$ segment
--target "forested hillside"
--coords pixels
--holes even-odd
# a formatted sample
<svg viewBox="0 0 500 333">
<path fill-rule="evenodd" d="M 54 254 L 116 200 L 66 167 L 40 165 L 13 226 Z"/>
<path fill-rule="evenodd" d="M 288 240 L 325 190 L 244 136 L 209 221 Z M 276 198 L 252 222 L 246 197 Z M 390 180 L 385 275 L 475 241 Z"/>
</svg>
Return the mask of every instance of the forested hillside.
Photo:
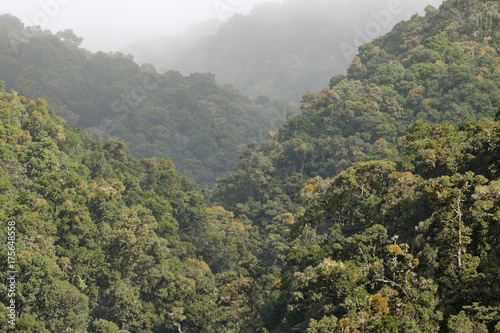
<svg viewBox="0 0 500 333">
<path fill-rule="evenodd" d="M 0 330 L 11 328 L 13 332 L 184 332 L 328 333 L 333 332 L 500 332 L 500 1 L 448 0 L 439 8 L 426 7 L 426 14 L 398 24 L 389 34 L 362 46 L 345 74 L 332 77 L 328 88 L 303 94 L 300 116 L 290 117 L 280 130 L 268 132 L 268 140 L 249 144 L 232 172 L 219 178 L 214 190 L 208 191 L 177 171 L 170 158 L 136 158 L 120 139 L 94 139 L 66 125 L 44 98 L 28 98 L 15 91 L 6 93 L 0 83 L 0 181 L 1 259 L 9 269 L 0 270 Z M 214 89 L 230 89 L 216 85 L 211 74 L 197 74 L 187 77 L 170 72 L 178 81 L 162 83 L 173 91 L 147 95 L 142 104 L 167 94 L 170 100 L 190 101 L 188 91 L 178 90 L 201 78 L 212 81 Z M 89 59 L 100 56 L 113 64 L 137 65 L 121 56 L 86 54 Z M 117 134 L 130 135 L 122 127 L 126 120 L 110 121 Z M 15 302 L 15 329 L 8 323 L 12 298 Z M 12 290 L 11 270 L 16 271 L 14 296 Z M 46 35 L 58 43 L 65 38 Z"/>
<path fill-rule="evenodd" d="M 209 194 L 175 171 L 171 160 L 128 158 L 121 140 L 92 140 L 65 126 L 43 99 L 29 100 L 16 93 L 0 94 L 1 210 L 2 232 L 2 260 L 17 272 L 13 296 L 2 282 L 2 330 L 8 327 L 10 299 L 15 299 L 15 332 L 296 332 L 364 331 L 369 332 L 438 332 L 440 327 L 451 332 L 496 332 L 500 330 L 499 296 L 500 238 L 500 109 L 496 121 L 487 120 L 431 125 L 419 121 L 411 125 L 407 136 L 407 153 L 397 162 L 383 161 L 359 162 L 332 179 L 310 178 L 299 193 L 299 200 L 306 209 L 297 215 L 276 212 L 273 222 L 263 227 L 211 203 Z M 13 291 L 8 270 L 1 270 L 2 279 Z M 285 258 L 282 254 L 293 246 L 295 250 Z"/>
<path fill-rule="evenodd" d="M 159 37 L 139 42 L 124 48 L 124 52 L 136 55 L 138 61 L 154 64 L 160 71 L 174 69 L 186 74 L 194 72 L 210 72 L 215 74 L 218 82 L 233 84 L 245 94 L 254 99 L 262 95 L 275 99 L 298 103 L 303 93 L 310 89 L 321 90 L 333 75 L 344 73 L 359 45 L 390 31 L 392 26 L 416 12 L 421 12 L 426 4 L 431 3 L 437 6 L 442 0 L 394 1 L 374 0 L 340 1 L 320 0 L 286 0 L 281 3 L 270 2 L 257 5 L 249 15 L 236 15 L 220 25 L 216 33 L 210 21 L 198 27 L 193 27 L 181 35 L 172 37 Z"/>
<path fill-rule="evenodd" d="M 3 263 L 12 262 L 11 271 L 17 271 L 13 296 L 7 296 L 6 281 L 10 276 L 4 264 L 1 271 L 2 299 L 0 325 L 4 333 L 8 327 L 10 298 L 15 300 L 15 332 L 119 332 L 177 332 L 177 328 L 190 332 L 220 332 L 223 327 L 236 330 L 246 322 L 247 309 L 239 304 L 245 295 L 233 292 L 227 285 L 248 285 L 247 270 L 238 267 L 238 262 L 255 260 L 250 250 L 255 247 L 255 232 L 249 220 L 234 218 L 220 207 L 209 208 L 209 194 L 176 170 L 170 159 L 139 159 L 128 157 L 121 140 L 93 140 L 66 126 L 43 99 L 30 100 L 16 93 L 6 94 L 1 82 L 0 103 L 0 219 L 3 227 L 0 232 L 2 250 L 0 254 Z"/>
<path fill-rule="evenodd" d="M 293 202 L 298 189 L 309 179 L 317 176 L 331 177 L 357 162 L 376 160 L 398 160 L 405 150 L 405 134 L 409 125 L 419 119 L 432 124 L 444 121 L 459 122 L 466 119 L 478 120 L 486 117 L 493 118 L 500 103 L 500 48 L 499 1 L 471 1 L 467 2 L 446 1 L 440 10 L 427 6 L 425 18 L 416 15 L 409 21 L 401 22 L 388 34 L 360 47 L 360 51 L 347 70 L 347 76 L 337 75 L 330 80 L 330 86 L 320 91 L 310 91 L 304 94 L 301 107 L 302 114 L 290 119 L 278 133 L 270 132 L 270 141 L 252 144 L 243 155 L 244 159 L 234 171 L 219 179 L 215 192 L 216 198 L 233 211 L 243 213 L 256 220 L 269 221 L 275 213 L 265 214 L 266 206 L 296 207 Z"/>
<path fill-rule="evenodd" d="M 5 15 L 0 17 L 0 75 L 6 83 L 7 90 L 14 89 L 29 98 L 43 97 L 53 105 L 56 113 L 64 118 L 70 125 L 79 127 L 93 137 L 119 137 L 125 140 L 132 154 L 138 157 L 171 157 L 181 171 L 206 187 L 212 187 L 217 177 L 227 173 L 236 162 L 240 146 L 257 139 L 264 138 L 269 129 L 277 129 L 285 120 L 286 114 L 293 111 L 292 107 L 284 103 L 273 103 L 269 101 L 258 106 L 230 86 L 221 86 L 216 83 L 213 75 L 196 73 L 184 77 L 173 70 L 160 75 L 149 65 L 138 66 L 130 57 L 120 54 L 91 53 L 78 47 L 82 40 L 69 30 L 54 34 L 31 27 L 25 28 L 18 18 Z"/>
<path fill-rule="evenodd" d="M 500 18 L 498 1 L 446 1 L 440 9 L 428 6 L 425 17 L 414 15 L 411 20 L 397 24 L 390 33 L 362 46 L 347 71 L 347 75 L 333 76 L 329 87 L 319 92 L 311 91 L 303 95 L 302 114 L 289 120 L 278 133 L 271 132 L 269 141 L 250 145 L 238 167 L 228 175 L 220 178 L 214 191 L 214 199 L 237 216 L 246 216 L 261 228 L 266 244 L 266 264 L 283 264 L 280 292 L 276 292 L 267 313 L 273 313 L 267 320 L 269 330 L 275 332 L 303 331 L 318 332 L 366 330 L 380 332 L 417 332 L 446 331 L 459 332 L 481 330 L 483 321 L 491 331 L 498 316 L 498 289 L 488 272 L 496 271 L 495 236 L 488 241 L 486 235 L 495 228 L 498 217 L 498 172 L 498 123 L 492 122 L 500 102 Z M 489 199 L 480 200 L 482 189 L 493 194 Z M 310 249 L 297 249 L 297 241 L 311 245 Z M 370 314 L 379 313 L 378 323 L 370 322 Z M 373 299 L 388 306 L 382 313 Z M 417 282 L 422 295 L 412 294 Z M 427 303 L 414 303 L 421 296 Z"/>
</svg>

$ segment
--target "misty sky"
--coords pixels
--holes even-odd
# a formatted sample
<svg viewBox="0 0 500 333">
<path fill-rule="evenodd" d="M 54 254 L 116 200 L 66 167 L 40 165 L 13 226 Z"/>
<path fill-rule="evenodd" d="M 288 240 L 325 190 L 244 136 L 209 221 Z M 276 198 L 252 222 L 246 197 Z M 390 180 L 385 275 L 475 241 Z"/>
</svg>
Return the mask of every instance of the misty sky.
<svg viewBox="0 0 500 333">
<path fill-rule="evenodd" d="M 174 34 L 182 32 L 188 25 L 214 18 L 224 20 L 236 13 L 249 13 L 252 7 L 257 4 L 270 1 L 279 2 L 284 0 L 133 0 L 0 0 L 0 14 L 10 13 L 18 17 L 28 26 L 39 25 L 44 29 L 49 29 L 54 33 L 67 29 L 73 29 L 76 35 L 85 38 L 82 46 L 92 51 L 115 51 L 136 40 L 149 38 L 161 34 Z M 422 9 L 428 4 L 439 5 L 443 0 L 387 0 L 387 2 L 396 1 L 401 2 L 402 6 L 408 9 L 412 7 Z M 355 5 L 357 0 L 347 0 L 348 5 Z"/>
<path fill-rule="evenodd" d="M 118 0 L 0 0 L 0 14 L 12 14 L 18 17 L 28 26 L 39 25 L 44 29 L 48 29 L 55 33 L 67 29 L 73 29 L 76 35 L 83 37 L 85 40 L 82 46 L 92 51 L 115 51 L 133 41 L 150 37 L 160 34 L 175 34 L 183 31 L 188 25 L 212 18 L 223 20 L 236 13 L 248 13 L 255 4 L 270 1 L 282 2 L 280 0 Z"/>
</svg>

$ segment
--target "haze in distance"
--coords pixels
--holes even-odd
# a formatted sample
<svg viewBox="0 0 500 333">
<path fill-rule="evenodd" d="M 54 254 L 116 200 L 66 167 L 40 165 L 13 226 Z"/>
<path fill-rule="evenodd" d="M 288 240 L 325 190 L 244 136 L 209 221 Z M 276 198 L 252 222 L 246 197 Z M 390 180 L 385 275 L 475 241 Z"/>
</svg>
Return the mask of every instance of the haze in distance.
<svg viewBox="0 0 500 333">
<path fill-rule="evenodd" d="M 76 35 L 84 38 L 83 47 L 91 51 L 117 51 L 136 40 L 149 39 L 159 35 L 174 35 L 182 33 L 186 28 L 212 19 L 223 22 L 235 14 L 250 14 L 254 6 L 266 2 L 285 3 L 291 0 L 192 0 L 188 1 L 180 0 L 145 0 L 141 1 L 123 0 L 109 0 L 105 1 L 95 0 L 80 1 L 74 0 L 25 0 L 21 1 L 1 0 L 0 14 L 11 14 L 18 17 L 28 26 L 40 26 L 43 30 L 48 29 L 54 33 L 67 29 L 72 29 Z M 346 22 L 368 8 L 375 10 L 393 7 L 398 9 L 397 15 L 393 16 L 391 25 L 395 24 L 400 20 L 407 19 L 414 13 L 423 13 L 423 8 L 428 4 L 438 7 L 443 0 L 343 0 L 338 2 L 338 12 L 345 13 L 344 18 Z M 369 16 L 366 23 L 374 18 Z"/>
</svg>

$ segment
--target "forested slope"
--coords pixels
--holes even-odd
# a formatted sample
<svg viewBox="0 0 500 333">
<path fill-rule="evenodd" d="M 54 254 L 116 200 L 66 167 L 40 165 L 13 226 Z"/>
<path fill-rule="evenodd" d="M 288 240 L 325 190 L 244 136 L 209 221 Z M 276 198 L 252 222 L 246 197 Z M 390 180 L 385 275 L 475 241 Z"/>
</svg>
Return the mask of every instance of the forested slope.
<svg viewBox="0 0 500 333">
<path fill-rule="evenodd" d="M 238 267 L 238 262 L 255 260 L 250 248 L 256 252 L 251 221 L 235 218 L 220 207 L 210 208 L 208 192 L 177 172 L 170 159 L 137 159 L 128 156 L 121 141 L 113 139 L 107 141 L 93 140 L 66 126 L 43 99 L 29 100 L 15 92 L 5 94 L 2 81 L 0 96 L 0 183 L 1 259 L 3 263 L 11 262 L 12 266 L 7 270 L 4 264 L 1 273 L 2 299 L 0 324 L 2 331 L 25 332 L 110 332 L 176 332 L 180 329 L 193 332 L 217 332 L 246 325 L 248 309 L 237 304 L 246 296 L 231 292 L 227 284 L 248 285 L 247 270 Z M 8 297 L 6 285 L 8 271 L 16 271 L 14 294 Z M 11 299 L 15 300 L 15 327 L 7 323 Z"/>
<path fill-rule="evenodd" d="M 125 140 L 132 154 L 138 157 L 171 157 L 181 171 L 206 187 L 212 187 L 217 177 L 226 173 L 236 162 L 240 146 L 263 137 L 271 129 L 275 129 L 285 121 L 286 114 L 292 110 L 288 105 L 270 102 L 264 107 L 257 106 L 249 99 L 230 86 L 221 86 L 216 83 L 213 75 L 196 73 L 184 77 L 173 70 L 160 75 L 150 65 L 139 66 L 129 57 L 119 53 L 107 54 L 100 52 L 93 54 L 77 46 L 83 41 L 69 30 L 55 34 L 32 27 L 25 28 L 18 18 L 5 15 L 0 17 L 0 75 L 5 82 L 8 90 L 14 89 L 29 98 L 43 97 L 53 105 L 56 113 L 66 119 L 70 125 L 79 127 L 94 137 L 119 137 Z"/>
<path fill-rule="evenodd" d="M 124 48 L 125 52 L 136 55 L 139 62 L 151 63 L 161 70 L 175 69 L 185 74 L 193 72 L 210 72 L 215 74 L 218 82 L 232 84 L 254 99 L 261 95 L 275 99 L 298 103 L 303 93 L 310 89 L 321 89 L 333 75 L 343 73 L 350 62 L 358 46 L 390 30 L 393 25 L 419 11 L 426 5 L 425 1 L 391 1 L 377 0 L 339 1 L 317 0 L 286 0 L 281 3 L 271 2 L 258 5 L 247 15 L 236 15 L 220 25 L 217 31 L 208 35 L 205 31 L 212 31 L 214 27 L 208 22 L 199 28 L 202 32 L 196 32 L 196 26 L 177 37 L 154 38 L 148 41 L 142 41 Z M 178 38 L 191 41 L 189 45 L 181 47 Z M 440 4 L 441 0 L 431 0 L 427 3 Z M 193 36 L 199 36 L 197 41 Z"/>
<path fill-rule="evenodd" d="M 460 332 L 482 330 L 484 322 L 491 332 L 498 317 L 498 292 L 494 276 L 498 264 L 495 233 L 498 216 L 498 148 L 498 123 L 492 122 L 500 102 L 500 58 L 499 1 L 446 1 L 441 8 L 427 7 L 425 17 L 414 15 L 411 20 L 398 24 L 389 34 L 362 46 L 347 71 L 347 76 L 340 75 L 332 78 L 329 87 L 319 92 L 311 91 L 303 95 L 302 114 L 289 120 L 279 132 L 271 132 L 269 141 L 251 145 L 242 156 L 242 162 L 229 175 L 219 178 L 213 198 L 236 215 L 249 217 L 263 231 L 266 250 L 261 258 L 269 264 L 283 264 L 280 292 L 276 292 L 269 308 L 268 329 L 275 332 L 304 331 L 309 327 L 311 332 L 348 331 L 445 331 Z M 373 299 L 388 306 L 382 313 Z M 418 285 L 419 293 L 410 289 Z M 417 303 L 420 296 L 426 301 Z M 304 244 L 312 246 L 305 251 Z"/>
<path fill-rule="evenodd" d="M 265 205 L 289 207 L 300 187 L 312 176 L 332 177 L 356 162 L 374 160 L 396 160 L 401 157 L 405 147 L 405 135 L 408 125 L 419 119 L 433 124 L 445 121 L 458 122 L 467 119 L 493 118 L 500 103 L 500 33 L 498 1 L 474 1 L 464 2 L 446 1 L 440 10 L 428 6 L 425 18 L 416 15 L 410 20 L 397 24 L 389 34 L 362 46 L 347 71 L 347 76 L 340 75 L 332 77 L 329 87 L 319 91 L 310 91 L 304 94 L 301 107 L 303 113 L 288 120 L 279 132 L 270 132 L 270 141 L 252 144 L 244 154 L 242 162 L 232 173 L 219 179 L 214 195 L 232 210 L 243 212 L 253 218 L 268 220 L 274 215 L 263 216 Z M 476 21 L 476 15 L 483 15 L 483 21 Z M 485 27 L 479 22 L 492 22 Z M 248 203 L 237 207 L 237 203 Z M 457 24 L 457 17 L 463 19 Z"/>
<path fill-rule="evenodd" d="M 0 181 L 2 262 L 12 262 L 10 269 L 16 271 L 15 295 L 8 296 L 7 285 L 2 282 L 0 327 L 18 332 L 215 332 L 329 332 L 333 331 L 404 332 L 497 332 L 500 328 L 499 297 L 500 233 L 500 109 L 495 119 L 430 125 L 420 120 L 411 125 L 406 136 L 407 151 L 400 160 L 359 162 L 332 178 L 310 178 L 298 194 L 297 214 L 276 212 L 272 222 L 264 226 L 212 204 L 208 192 L 176 172 L 170 159 L 139 159 L 128 157 L 121 140 L 93 140 L 66 126 L 43 99 L 29 100 L 14 92 L 0 95 Z M 16 328 L 7 323 L 10 300 L 15 298 Z M 1 270 L 2 280 L 11 282 L 8 270 Z"/>
<path fill-rule="evenodd" d="M 291 230 L 291 239 L 298 237 L 307 238 L 312 246 L 295 250 L 285 259 L 280 278 L 266 308 L 265 324 L 271 332 L 499 332 L 500 326 L 498 269 L 499 265 L 500 171 L 500 109 L 496 120 L 468 121 L 457 124 L 446 122 L 433 126 L 420 121 L 411 125 L 407 135 L 407 151 L 402 159 L 395 162 L 385 161 L 358 162 L 332 179 L 312 178 L 297 196 L 306 207 L 305 212 L 297 216 Z"/>
</svg>

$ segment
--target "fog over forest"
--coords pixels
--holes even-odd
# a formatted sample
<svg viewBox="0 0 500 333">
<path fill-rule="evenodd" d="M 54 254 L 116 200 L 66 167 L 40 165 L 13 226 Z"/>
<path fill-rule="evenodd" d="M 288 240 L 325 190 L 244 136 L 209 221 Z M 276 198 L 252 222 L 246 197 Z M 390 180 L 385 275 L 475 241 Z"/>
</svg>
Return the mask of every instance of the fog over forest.
<svg viewBox="0 0 500 333">
<path fill-rule="evenodd" d="M 159 72 L 173 69 L 178 70 L 185 75 L 195 72 L 210 72 L 215 74 L 217 82 L 224 84 L 232 84 L 253 99 L 265 95 L 275 99 L 298 103 L 303 93 L 309 89 L 319 90 L 326 86 L 331 77 L 338 74 L 343 74 L 358 51 L 358 47 L 391 30 L 398 22 L 408 19 L 416 13 L 423 15 L 425 6 L 430 4 L 438 8 L 442 1 L 376 0 L 335 1 L 321 0 L 289 0 L 282 3 L 270 2 L 256 5 L 248 16 L 237 15 L 222 22 L 215 19 L 191 26 L 183 33 L 173 36 L 160 35 L 136 42 L 122 49 L 123 52 L 133 54 L 137 62 L 153 64 Z"/>
<path fill-rule="evenodd" d="M 173 34 L 180 33 L 190 25 L 210 19 L 224 20 L 237 13 L 248 14 L 253 6 L 259 3 L 278 0 L 194 0 L 187 1 L 177 0 L 153 0 L 131 1 L 109 0 L 105 1 L 95 0 L 78 1 L 74 0 L 27 0 L 19 1 L 1 0 L 0 14 L 10 13 L 18 17 L 28 26 L 39 25 L 44 29 L 48 29 L 55 33 L 62 30 L 71 29 L 85 40 L 82 46 L 92 51 L 116 51 L 121 47 L 138 39 L 148 38 L 160 34 Z"/>
<path fill-rule="evenodd" d="M 295 333 L 500 333 L 500 0 L 288 0 L 276 1 L 244 0 L 137 1 L 121 0 L 0 0 L 0 263 L 0 332 L 25 333 Z"/>
<path fill-rule="evenodd" d="M 95 0 L 82 1 L 70 0 L 30 0 L 18 1 L 2 0 L 0 14 L 12 14 L 20 18 L 26 26 L 38 25 L 55 33 L 67 29 L 73 29 L 75 34 L 84 38 L 82 46 L 92 51 L 116 51 L 137 40 L 150 39 L 160 35 L 177 35 L 189 28 L 194 29 L 196 25 L 210 20 L 218 22 L 226 22 L 228 18 L 236 14 L 248 14 L 255 10 L 256 5 L 264 3 L 286 4 L 297 1 L 284 0 L 194 0 L 188 1 L 176 0 L 158 1 L 154 0 L 134 1 L 128 0 L 124 1 L 114 0 L 103 1 Z M 366 15 L 372 10 L 388 9 L 391 5 L 397 8 L 397 13 L 391 16 L 389 24 L 384 23 L 380 34 L 385 32 L 402 19 L 407 19 L 415 12 L 423 13 L 423 8 L 428 4 L 438 7 L 443 0 L 343 0 L 324 2 L 334 4 L 330 14 L 342 23 L 352 24 L 353 20 L 361 26 L 374 18 Z"/>
<path fill-rule="evenodd" d="M 220 84 L 231 84 L 253 99 L 264 95 L 276 100 L 298 103 L 303 93 L 311 89 L 319 90 L 326 86 L 330 77 L 339 74 L 345 74 L 346 69 L 356 54 L 358 47 L 391 30 L 393 26 L 417 13 L 423 16 L 425 5 L 439 6 L 443 0 L 344 0 L 340 1 L 318 0 L 305 1 L 301 0 L 199 0 L 187 2 L 183 1 L 110 1 L 102 2 L 94 0 L 83 2 L 71 0 L 30 0 L 21 2 L 8 2 L 1 7 L 0 13 L 10 13 L 20 18 L 26 26 L 36 26 L 56 32 L 71 29 L 75 35 L 83 38 L 82 47 L 91 51 L 120 52 L 133 55 L 138 64 L 151 63 L 159 73 L 175 69 L 186 75 L 196 72 L 213 73 Z"/>
</svg>

